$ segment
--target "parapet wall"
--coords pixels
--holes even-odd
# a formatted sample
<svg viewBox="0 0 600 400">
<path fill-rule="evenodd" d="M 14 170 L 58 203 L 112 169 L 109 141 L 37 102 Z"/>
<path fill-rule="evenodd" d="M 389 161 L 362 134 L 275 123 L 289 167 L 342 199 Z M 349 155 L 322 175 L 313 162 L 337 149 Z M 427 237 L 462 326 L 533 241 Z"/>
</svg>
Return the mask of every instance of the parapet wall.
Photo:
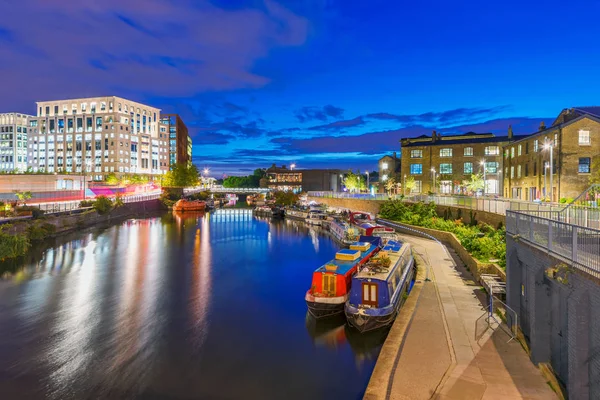
<svg viewBox="0 0 600 400">
<path fill-rule="evenodd" d="M 503 215 L 487 212 L 474 210 L 458 207 L 442 205 L 436 205 L 436 213 L 441 217 L 445 217 L 449 219 L 455 219 L 462 218 L 465 224 L 470 224 L 473 218 L 478 222 L 484 222 L 496 228 L 501 224 L 505 225 L 505 216 Z M 308 201 L 313 201 L 333 207 L 355 211 L 362 211 L 377 215 L 383 200 L 367 200 L 359 199 L 337 198 L 308 197 Z"/>
</svg>

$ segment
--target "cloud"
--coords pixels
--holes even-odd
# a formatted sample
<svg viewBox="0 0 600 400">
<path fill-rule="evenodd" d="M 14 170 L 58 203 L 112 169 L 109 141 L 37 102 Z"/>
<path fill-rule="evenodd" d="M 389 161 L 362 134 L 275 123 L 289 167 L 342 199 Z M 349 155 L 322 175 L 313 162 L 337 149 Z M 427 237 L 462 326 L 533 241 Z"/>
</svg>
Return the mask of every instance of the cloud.
<svg viewBox="0 0 600 400">
<path fill-rule="evenodd" d="M 363 117 L 359 117 L 349 120 L 342 120 L 323 125 L 315 126 L 308 128 L 309 130 L 322 131 L 342 131 L 346 129 L 360 126 L 366 123 Z"/>
<path fill-rule="evenodd" d="M 225 134 L 214 132 L 204 132 L 201 134 L 192 134 L 193 145 L 223 145 L 228 144 L 236 139 L 236 137 L 232 135 Z"/>
<path fill-rule="evenodd" d="M 429 112 L 421 114 L 393 114 L 385 112 L 375 113 L 365 115 L 365 118 L 381 120 L 396 121 L 405 124 L 454 124 L 462 122 L 489 118 L 500 113 L 508 110 L 510 106 L 498 106 L 489 108 L 460 108 L 439 112 Z"/>
<path fill-rule="evenodd" d="M 261 136 L 266 133 L 266 130 L 260 127 L 256 121 L 252 121 L 247 123 L 240 123 L 230 120 L 224 120 L 226 121 L 211 123 L 203 126 L 199 126 L 196 128 L 196 132 L 202 135 L 209 132 L 217 132 L 224 131 L 233 134 L 238 138 L 256 138 Z"/>
<path fill-rule="evenodd" d="M 2 26 L 0 30 L 0 50 L 1 68 L 10 71 L 12 78 L 4 83 L 3 89 L 16 95 L 0 98 L 0 107 L 22 107 L 26 104 L 32 108 L 34 100 L 77 97 L 114 93 L 139 99 L 156 95 L 171 96 L 189 96 L 200 92 L 263 87 L 270 78 L 256 73 L 254 67 L 257 61 L 264 58 L 275 48 L 301 45 L 305 42 L 308 30 L 308 21 L 270 0 L 264 0 L 264 6 L 224 9 L 218 7 L 208 0 L 188 1 L 144 0 L 115 0 L 66 2 L 61 0 L 21 0 L 2 3 Z M 20 82 L 27 82 L 32 90 L 22 90 Z M 39 74 L 40 65 L 44 66 L 45 74 Z"/>
<path fill-rule="evenodd" d="M 303 107 L 295 111 L 295 115 L 299 122 L 303 123 L 309 121 L 317 120 L 325 122 L 330 118 L 337 119 L 343 117 L 344 110 L 342 108 L 336 107 L 332 105 L 326 105 L 323 107 L 319 107 L 309 106 Z"/>
</svg>

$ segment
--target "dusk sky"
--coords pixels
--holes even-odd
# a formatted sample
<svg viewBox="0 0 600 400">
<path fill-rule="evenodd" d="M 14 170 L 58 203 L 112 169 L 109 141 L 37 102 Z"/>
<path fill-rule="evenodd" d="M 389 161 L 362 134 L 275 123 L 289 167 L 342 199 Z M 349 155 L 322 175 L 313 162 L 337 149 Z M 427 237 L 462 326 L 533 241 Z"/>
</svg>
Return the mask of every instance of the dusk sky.
<svg viewBox="0 0 600 400">
<path fill-rule="evenodd" d="M 600 12 L 599 1 L 472 1 L 292 0 L 288 1 L 114 0 L 0 0 L 0 112 L 35 113 L 35 101 L 107 95 L 121 96 L 181 114 L 194 139 L 194 162 L 200 167 L 210 167 L 214 174 L 245 174 L 255 168 L 295 162 L 300 167 L 375 169 L 378 157 L 398 150 L 400 138 L 428 134 L 434 129 L 445 133 L 474 131 L 505 134 L 510 123 L 517 134 L 534 132 L 542 119 L 548 124 L 565 107 L 599 105 L 600 90 L 597 16 Z"/>
</svg>

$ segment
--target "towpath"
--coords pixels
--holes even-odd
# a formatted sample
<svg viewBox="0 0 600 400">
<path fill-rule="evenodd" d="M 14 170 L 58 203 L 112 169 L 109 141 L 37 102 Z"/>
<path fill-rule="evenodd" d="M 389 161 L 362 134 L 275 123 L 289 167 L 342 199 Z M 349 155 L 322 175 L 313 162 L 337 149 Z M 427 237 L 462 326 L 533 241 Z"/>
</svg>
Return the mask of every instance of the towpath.
<svg viewBox="0 0 600 400">
<path fill-rule="evenodd" d="M 482 290 L 457 256 L 434 241 L 405 235 L 402 239 L 412 243 L 419 258 L 425 262 L 418 275 L 418 281 L 396 321 L 381 352 L 364 398 L 370 400 L 438 399 L 443 400 L 558 399 L 556 395 L 546 382 L 539 369 L 534 366 L 517 340 L 509 341 L 510 337 L 499 325 L 489 326 L 486 320 L 486 312 L 481 300 L 486 301 Z"/>
</svg>

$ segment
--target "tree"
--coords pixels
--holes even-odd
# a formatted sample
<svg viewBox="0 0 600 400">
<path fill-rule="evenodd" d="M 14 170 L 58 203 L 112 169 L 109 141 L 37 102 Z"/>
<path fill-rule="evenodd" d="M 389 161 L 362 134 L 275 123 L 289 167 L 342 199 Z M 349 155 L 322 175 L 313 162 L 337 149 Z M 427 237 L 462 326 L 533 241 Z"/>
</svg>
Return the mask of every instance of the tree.
<svg viewBox="0 0 600 400">
<path fill-rule="evenodd" d="M 299 199 L 299 196 L 291 191 L 278 191 L 274 193 L 275 199 L 276 204 L 283 205 L 292 205 L 296 203 Z"/>
<path fill-rule="evenodd" d="M 198 169 L 195 165 L 189 165 L 186 163 L 177 163 L 170 168 L 172 169 L 165 174 L 162 180 L 162 186 L 165 187 L 181 188 L 198 186 L 200 181 L 200 175 Z"/>
<path fill-rule="evenodd" d="M 253 188 L 260 187 L 262 179 L 264 185 L 264 179 L 266 175 L 266 171 L 263 169 L 255 169 L 252 175 L 246 176 L 232 176 L 228 177 L 223 180 L 223 186 L 227 188 Z"/>
<path fill-rule="evenodd" d="M 393 177 L 388 179 L 385 182 L 385 187 L 389 194 L 396 186 L 396 182 L 394 178 Z"/>
<path fill-rule="evenodd" d="M 410 194 L 416 187 L 416 183 L 414 177 L 410 176 L 405 179 L 405 189 L 407 194 Z"/>
<path fill-rule="evenodd" d="M 343 181 L 344 186 L 351 192 L 363 190 L 366 188 L 366 183 L 364 179 L 360 174 L 355 174 L 349 171 L 346 175 Z"/>
<path fill-rule="evenodd" d="M 105 183 L 109 185 L 117 185 L 119 184 L 119 180 L 115 173 L 114 172 L 108 174 L 105 179 Z"/>
<path fill-rule="evenodd" d="M 465 180 L 464 179 L 463 184 L 469 192 L 475 193 L 479 191 L 484 189 L 484 182 L 483 177 L 479 174 L 472 174 L 470 180 Z"/>
<path fill-rule="evenodd" d="M 23 204 L 25 204 L 27 200 L 31 199 L 32 197 L 32 193 L 29 191 L 22 192 L 20 191 L 15 191 L 15 195 L 19 201 L 23 202 Z"/>
<path fill-rule="evenodd" d="M 592 184 L 600 184 L 600 155 L 594 157 L 592 161 L 589 179 L 589 183 Z"/>
</svg>

